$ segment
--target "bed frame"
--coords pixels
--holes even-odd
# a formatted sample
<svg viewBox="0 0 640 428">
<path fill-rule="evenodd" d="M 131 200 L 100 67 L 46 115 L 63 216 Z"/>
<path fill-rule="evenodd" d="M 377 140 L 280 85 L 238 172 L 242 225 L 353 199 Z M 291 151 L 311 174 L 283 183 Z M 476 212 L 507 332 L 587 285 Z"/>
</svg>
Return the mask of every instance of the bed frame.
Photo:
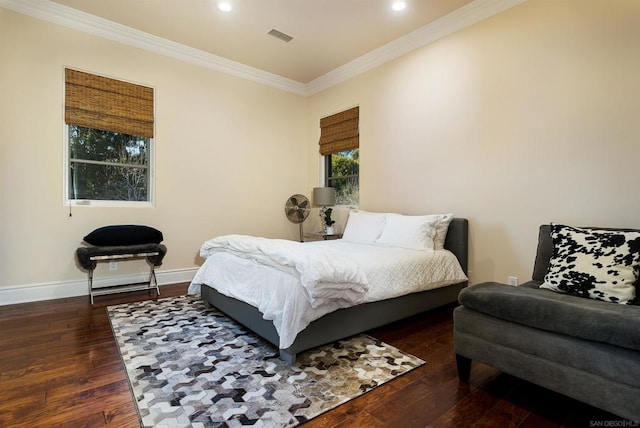
<svg viewBox="0 0 640 428">
<path fill-rule="evenodd" d="M 353 307 L 336 310 L 314 321 L 304 330 L 298 334 L 293 344 L 288 348 L 279 350 L 281 359 L 290 364 L 294 364 L 297 353 L 415 315 L 456 301 L 460 290 L 466 286 L 467 282 L 402 296 L 391 299 L 362 304 Z M 272 322 L 262 318 L 262 314 L 257 308 L 241 301 L 218 293 L 215 289 L 203 284 L 201 290 L 202 299 L 273 344 L 277 347 L 279 343 L 279 336 Z M 454 218 L 449 227 L 444 247 L 455 254 L 466 275 L 468 271 L 468 219 Z"/>
</svg>

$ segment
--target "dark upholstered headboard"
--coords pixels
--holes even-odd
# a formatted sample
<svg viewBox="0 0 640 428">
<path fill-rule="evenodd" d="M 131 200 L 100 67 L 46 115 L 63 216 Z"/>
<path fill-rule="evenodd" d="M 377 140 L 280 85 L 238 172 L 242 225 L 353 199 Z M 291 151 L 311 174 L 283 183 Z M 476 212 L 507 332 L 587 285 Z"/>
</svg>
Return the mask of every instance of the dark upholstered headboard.
<svg viewBox="0 0 640 428">
<path fill-rule="evenodd" d="M 452 252 L 457 258 L 464 272 L 468 275 L 468 220 L 463 218 L 453 218 L 449 226 L 445 241 L 444 248 Z"/>
</svg>

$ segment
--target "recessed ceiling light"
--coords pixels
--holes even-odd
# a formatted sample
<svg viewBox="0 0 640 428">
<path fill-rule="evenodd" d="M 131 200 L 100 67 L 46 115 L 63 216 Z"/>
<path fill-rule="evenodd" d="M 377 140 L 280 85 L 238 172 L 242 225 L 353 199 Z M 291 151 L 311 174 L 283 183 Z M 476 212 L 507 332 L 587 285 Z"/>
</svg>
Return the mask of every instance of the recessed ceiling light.
<svg viewBox="0 0 640 428">
<path fill-rule="evenodd" d="M 220 1 L 222 2 L 218 2 L 217 5 L 218 9 L 225 12 L 231 11 L 232 7 L 230 3 L 225 1 Z"/>
<path fill-rule="evenodd" d="M 404 1 L 394 1 L 392 5 L 392 9 L 395 11 L 400 11 L 405 9 L 406 7 L 406 2 Z"/>
</svg>

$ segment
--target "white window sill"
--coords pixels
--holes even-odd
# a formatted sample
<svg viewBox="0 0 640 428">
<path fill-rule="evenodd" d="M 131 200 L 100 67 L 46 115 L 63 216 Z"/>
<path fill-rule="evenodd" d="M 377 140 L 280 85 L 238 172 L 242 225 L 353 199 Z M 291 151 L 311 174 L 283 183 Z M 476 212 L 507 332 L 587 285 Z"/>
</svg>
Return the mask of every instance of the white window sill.
<svg viewBox="0 0 640 428">
<path fill-rule="evenodd" d="M 153 203 L 148 201 L 116 201 L 94 200 L 65 200 L 65 206 L 82 207 L 106 207 L 135 208 L 153 208 Z"/>
</svg>

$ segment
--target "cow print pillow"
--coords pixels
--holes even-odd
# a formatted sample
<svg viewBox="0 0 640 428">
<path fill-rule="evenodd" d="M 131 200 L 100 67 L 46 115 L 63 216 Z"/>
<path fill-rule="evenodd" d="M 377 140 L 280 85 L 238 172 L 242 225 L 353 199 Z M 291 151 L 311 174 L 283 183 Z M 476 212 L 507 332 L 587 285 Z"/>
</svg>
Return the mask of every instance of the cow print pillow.
<svg viewBox="0 0 640 428">
<path fill-rule="evenodd" d="M 636 296 L 636 285 L 640 271 L 640 231 L 624 231 L 589 229 L 552 224 L 551 231 L 553 250 L 550 265 L 541 287 L 552 290 L 577 296 L 623 304 L 632 304 Z"/>
</svg>

